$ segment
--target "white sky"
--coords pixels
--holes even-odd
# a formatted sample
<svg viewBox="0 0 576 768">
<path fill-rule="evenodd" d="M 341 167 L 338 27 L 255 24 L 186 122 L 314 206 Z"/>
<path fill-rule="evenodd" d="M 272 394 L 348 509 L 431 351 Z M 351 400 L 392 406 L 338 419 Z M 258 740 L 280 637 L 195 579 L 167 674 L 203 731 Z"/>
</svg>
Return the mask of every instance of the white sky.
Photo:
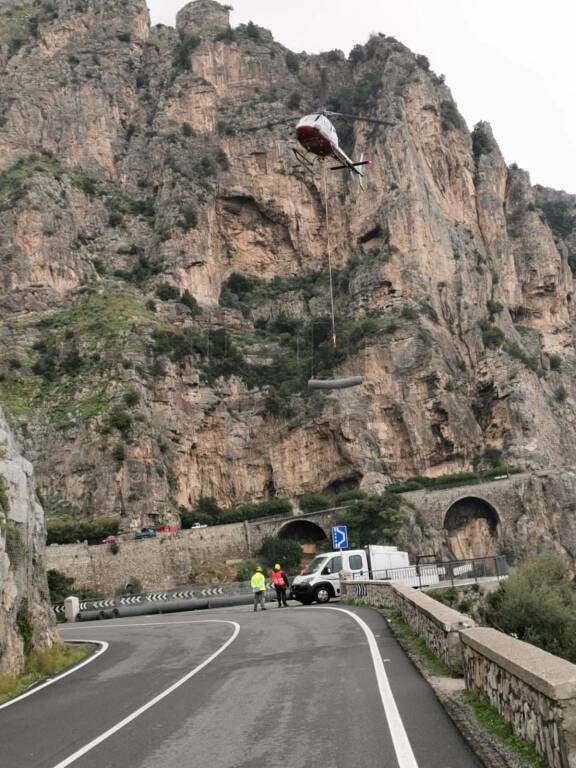
<svg viewBox="0 0 576 768">
<path fill-rule="evenodd" d="M 456 101 L 470 128 L 481 118 L 490 122 L 508 163 L 516 162 L 531 173 L 533 182 L 576 193 L 576 4 L 571 0 L 389 0 L 224 0 L 235 8 L 231 18 L 233 26 L 250 20 L 272 31 L 276 40 L 293 50 L 312 53 L 338 48 L 347 52 L 357 43 L 364 43 L 373 31 L 396 37 L 414 51 L 428 56 L 435 72 L 445 74 Z M 148 0 L 153 23 L 174 24 L 176 12 L 187 3 L 182 0 Z"/>
</svg>

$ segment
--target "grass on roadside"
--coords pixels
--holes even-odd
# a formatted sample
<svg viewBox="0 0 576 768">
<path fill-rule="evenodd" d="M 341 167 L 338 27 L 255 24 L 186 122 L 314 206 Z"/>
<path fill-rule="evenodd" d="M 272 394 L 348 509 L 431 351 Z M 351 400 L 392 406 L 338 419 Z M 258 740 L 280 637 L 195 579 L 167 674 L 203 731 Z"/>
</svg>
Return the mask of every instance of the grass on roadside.
<svg viewBox="0 0 576 768">
<path fill-rule="evenodd" d="M 511 750 L 523 761 L 534 768 L 546 768 L 546 763 L 536 750 L 534 746 L 514 734 L 512 727 L 486 699 L 469 691 L 465 696 L 466 702 L 471 706 L 480 725 L 491 735 Z"/>
<path fill-rule="evenodd" d="M 462 677 L 461 670 L 452 668 L 428 648 L 424 640 L 412 631 L 408 624 L 405 622 L 400 613 L 391 609 L 382 609 L 382 612 L 390 624 L 395 635 L 403 647 L 408 651 L 417 656 L 427 670 L 434 675 L 446 677 Z"/>
<path fill-rule="evenodd" d="M 79 645 L 69 646 L 61 644 L 54 644 L 50 649 L 33 651 L 27 659 L 25 670 L 22 675 L 0 675 L 0 705 L 22 693 L 31 686 L 46 678 L 54 676 L 69 667 L 80 662 L 87 657 L 90 652 L 90 646 Z"/>
</svg>

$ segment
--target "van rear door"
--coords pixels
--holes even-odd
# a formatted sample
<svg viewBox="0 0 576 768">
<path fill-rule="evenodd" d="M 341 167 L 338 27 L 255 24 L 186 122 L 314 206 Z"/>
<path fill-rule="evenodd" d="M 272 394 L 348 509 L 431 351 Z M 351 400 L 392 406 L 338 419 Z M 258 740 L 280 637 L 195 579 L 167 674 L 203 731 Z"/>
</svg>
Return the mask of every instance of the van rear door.
<svg viewBox="0 0 576 768">
<path fill-rule="evenodd" d="M 355 551 L 357 552 L 345 553 L 344 556 L 344 569 L 350 572 L 355 580 L 369 580 L 369 571 L 365 552 L 361 551 Z"/>
</svg>

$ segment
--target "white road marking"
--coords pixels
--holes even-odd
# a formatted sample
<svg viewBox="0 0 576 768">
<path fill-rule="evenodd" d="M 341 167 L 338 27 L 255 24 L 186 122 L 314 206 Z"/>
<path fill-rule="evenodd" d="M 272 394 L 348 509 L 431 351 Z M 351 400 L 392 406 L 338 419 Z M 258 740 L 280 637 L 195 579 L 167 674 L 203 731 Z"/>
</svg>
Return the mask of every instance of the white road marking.
<svg viewBox="0 0 576 768">
<path fill-rule="evenodd" d="M 40 685 L 33 687 L 29 690 L 4 704 L 0 705 L 0 710 L 4 709 L 17 703 L 30 696 L 35 694 L 49 686 L 59 681 L 95 660 L 109 648 L 109 643 L 102 641 L 84 639 L 86 640 L 68 640 L 65 642 L 75 642 L 93 644 L 100 646 L 99 649 L 84 661 L 76 665 L 64 672 L 48 680 Z"/>
<path fill-rule="evenodd" d="M 399 768 L 419 768 L 417 764 L 388 680 L 384 665 L 374 634 L 365 621 L 353 612 L 342 608 L 330 607 L 323 607 L 322 610 L 331 610 L 347 614 L 359 624 L 367 639 L 372 658 L 381 699 L 388 724 L 398 763 Z"/>
<path fill-rule="evenodd" d="M 131 623 L 125 624 L 118 624 L 113 621 L 98 623 L 91 622 L 86 624 L 85 626 L 75 626 L 75 631 L 78 629 L 88 629 L 92 630 L 99 629 L 112 629 L 121 628 L 144 627 L 169 626 L 185 625 L 199 623 L 209 623 L 213 622 L 218 623 L 237 623 L 232 621 L 226 622 L 214 619 L 212 620 L 197 620 L 174 621 L 162 622 Z"/>
<path fill-rule="evenodd" d="M 163 624 L 206 623 L 222 623 L 234 625 L 234 631 L 232 635 L 217 651 L 175 683 L 131 714 L 61 762 L 53 768 L 65 768 L 69 766 L 147 711 L 153 707 L 180 687 L 207 666 L 215 659 L 230 645 L 234 642 L 240 631 L 240 626 L 237 622 L 222 620 L 210 620 L 189 622 L 167 622 Z M 132 625 L 128 624 L 121 627 L 140 626 L 157 626 L 160 624 L 152 625 L 147 624 L 139 625 Z"/>
</svg>

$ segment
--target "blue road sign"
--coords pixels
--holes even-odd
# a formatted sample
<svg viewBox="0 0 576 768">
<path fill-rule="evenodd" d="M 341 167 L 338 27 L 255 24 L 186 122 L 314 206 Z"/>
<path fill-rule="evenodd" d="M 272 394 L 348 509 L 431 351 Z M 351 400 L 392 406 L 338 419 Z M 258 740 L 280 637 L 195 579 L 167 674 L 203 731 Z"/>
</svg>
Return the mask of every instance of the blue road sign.
<svg viewBox="0 0 576 768">
<path fill-rule="evenodd" d="M 341 525 L 332 527 L 332 546 L 334 550 L 341 549 L 347 549 L 349 546 L 347 525 Z"/>
</svg>

